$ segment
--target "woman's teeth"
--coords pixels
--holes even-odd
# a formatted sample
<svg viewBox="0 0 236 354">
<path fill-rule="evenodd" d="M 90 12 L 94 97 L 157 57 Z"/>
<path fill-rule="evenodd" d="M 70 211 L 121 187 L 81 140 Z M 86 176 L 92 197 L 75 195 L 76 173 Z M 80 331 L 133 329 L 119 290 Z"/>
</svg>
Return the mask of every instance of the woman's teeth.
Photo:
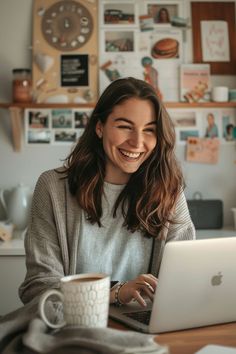
<svg viewBox="0 0 236 354">
<path fill-rule="evenodd" d="M 132 153 L 124 150 L 120 150 L 121 153 L 126 156 L 130 158 L 137 158 L 142 154 L 140 153 Z"/>
</svg>

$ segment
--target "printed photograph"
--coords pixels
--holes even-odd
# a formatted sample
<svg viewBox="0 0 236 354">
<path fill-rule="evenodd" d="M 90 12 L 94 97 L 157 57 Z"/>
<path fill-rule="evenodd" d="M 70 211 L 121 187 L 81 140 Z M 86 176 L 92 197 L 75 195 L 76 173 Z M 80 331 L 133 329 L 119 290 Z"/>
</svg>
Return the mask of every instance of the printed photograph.
<svg viewBox="0 0 236 354">
<path fill-rule="evenodd" d="M 77 135 L 76 137 L 76 132 L 74 130 L 70 131 L 64 130 L 56 130 L 54 133 L 54 142 L 57 143 L 71 143 L 76 141 Z"/>
<path fill-rule="evenodd" d="M 65 109 L 62 109 L 58 110 L 52 110 L 52 128 L 72 128 L 72 110 Z"/>
<path fill-rule="evenodd" d="M 134 45 L 134 32 L 132 31 L 106 31 L 105 34 L 105 52 L 132 52 L 135 50 Z"/>
<path fill-rule="evenodd" d="M 50 112 L 50 111 L 41 109 L 43 110 L 27 110 L 25 111 L 27 126 L 28 124 L 28 128 L 33 129 L 42 129 L 49 128 Z"/>
<path fill-rule="evenodd" d="M 182 64 L 180 68 L 180 100 L 190 102 L 188 103 L 209 101 L 210 99 L 211 82 L 210 69 L 210 64 Z"/>
<path fill-rule="evenodd" d="M 89 119 L 90 115 L 90 111 L 75 111 L 74 114 L 75 125 L 75 129 L 83 128 L 83 129 L 87 126 Z"/>
<path fill-rule="evenodd" d="M 223 110 L 222 113 L 221 120 L 222 124 L 223 140 L 226 142 L 231 142 L 236 140 L 236 119 L 235 114 L 233 110 Z"/>
<path fill-rule="evenodd" d="M 181 112 L 170 112 L 170 116 L 173 122 L 175 127 L 181 128 L 196 127 L 197 123 L 196 116 L 195 112 L 187 112 L 183 111 Z"/>
<path fill-rule="evenodd" d="M 51 131 L 49 130 L 29 130 L 27 136 L 27 143 L 30 144 L 50 144 L 51 140 Z"/>
<path fill-rule="evenodd" d="M 148 3 L 147 6 L 147 11 L 149 15 L 153 18 L 155 24 L 170 24 L 172 18 L 178 16 L 178 4 L 171 3 L 163 3 L 163 4 L 155 2 L 156 3 Z"/>
<path fill-rule="evenodd" d="M 204 113 L 202 118 L 203 126 L 202 137 L 209 138 L 217 138 L 221 136 L 220 131 L 219 119 L 217 111 L 209 111 L 205 113 Z"/>
<path fill-rule="evenodd" d="M 183 141 L 187 141 L 189 137 L 199 137 L 199 130 L 180 130 L 179 133 L 179 140 L 183 142 Z"/>
<path fill-rule="evenodd" d="M 111 2 L 109 3 L 104 4 L 104 16 L 103 21 L 104 19 L 104 24 L 125 25 L 135 24 L 135 7 L 134 3 L 127 3 Z"/>
<path fill-rule="evenodd" d="M 174 30 L 167 30 L 157 33 L 153 34 L 152 38 L 151 49 L 151 56 L 155 59 L 178 59 L 182 57 L 182 33 L 178 31 Z"/>
</svg>

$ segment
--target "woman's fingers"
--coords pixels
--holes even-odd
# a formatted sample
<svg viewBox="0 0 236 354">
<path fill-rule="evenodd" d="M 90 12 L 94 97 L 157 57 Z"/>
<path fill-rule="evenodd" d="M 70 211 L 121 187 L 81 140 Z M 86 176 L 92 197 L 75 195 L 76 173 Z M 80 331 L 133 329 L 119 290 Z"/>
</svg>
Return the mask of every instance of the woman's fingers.
<svg viewBox="0 0 236 354">
<path fill-rule="evenodd" d="M 142 296 L 141 295 L 139 291 L 135 291 L 134 295 L 133 300 L 137 301 L 142 307 L 146 307 L 147 306 L 146 302 Z"/>
<path fill-rule="evenodd" d="M 153 301 L 154 295 L 155 290 L 154 289 L 150 284 L 146 282 L 142 283 L 140 282 L 136 282 L 136 284 L 140 286 L 141 291 L 141 295 L 143 292 L 145 296 L 146 294 L 150 300 Z"/>
<path fill-rule="evenodd" d="M 122 286 L 119 293 L 119 297 L 122 303 L 127 303 L 133 300 L 137 301 L 141 306 L 146 306 L 146 302 L 144 298 L 142 296 L 147 297 L 152 301 L 153 301 L 154 295 L 157 285 L 157 278 L 150 274 L 142 274 L 135 279 L 126 283 L 124 286 Z"/>
</svg>

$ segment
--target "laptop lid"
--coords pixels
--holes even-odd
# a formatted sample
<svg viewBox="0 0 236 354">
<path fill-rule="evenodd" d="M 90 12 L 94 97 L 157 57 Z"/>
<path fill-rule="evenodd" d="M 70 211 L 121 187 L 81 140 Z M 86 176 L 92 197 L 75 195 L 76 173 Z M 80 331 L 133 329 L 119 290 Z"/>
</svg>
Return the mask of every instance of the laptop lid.
<svg viewBox="0 0 236 354">
<path fill-rule="evenodd" d="M 138 304 L 133 303 L 117 308 L 113 306 L 110 307 L 110 316 L 121 321 L 138 330 L 151 333 L 158 333 L 210 325 L 220 323 L 236 321 L 236 237 L 187 241 L 174 241 L 166 244 L 160 269 L 158 280 L 158 284 L 152 307 L 143 309 Z M 144 324 L 132 318 L 134 312 L 141 312 L 151 310 L 151 315 L 149 324 Z"/>
</svg>

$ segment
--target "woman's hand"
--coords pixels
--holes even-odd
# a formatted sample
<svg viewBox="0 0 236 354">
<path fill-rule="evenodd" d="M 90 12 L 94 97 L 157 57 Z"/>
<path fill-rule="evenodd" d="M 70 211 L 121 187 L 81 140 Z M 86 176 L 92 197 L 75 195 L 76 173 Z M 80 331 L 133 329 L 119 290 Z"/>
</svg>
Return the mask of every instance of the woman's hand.
<svg viewBox="0 0 236 354">
<path fill-rule="evenodd" d="M 133 280 L 129 281 L 123 285 L 120 289 L 118 294 L 119 300 L 122 304 L 126 304 L 133 300 L 137 301 L 140 305 L 144 307 L 146 306 L 146 302 L 144 298 L 144 297 L 148 297 L 152 302 L 154 295 L 154 293 L 156 289 L 157 285 L 157 278 L 155 277 L 151 274 L 142 274 Z"/>
</svg>

